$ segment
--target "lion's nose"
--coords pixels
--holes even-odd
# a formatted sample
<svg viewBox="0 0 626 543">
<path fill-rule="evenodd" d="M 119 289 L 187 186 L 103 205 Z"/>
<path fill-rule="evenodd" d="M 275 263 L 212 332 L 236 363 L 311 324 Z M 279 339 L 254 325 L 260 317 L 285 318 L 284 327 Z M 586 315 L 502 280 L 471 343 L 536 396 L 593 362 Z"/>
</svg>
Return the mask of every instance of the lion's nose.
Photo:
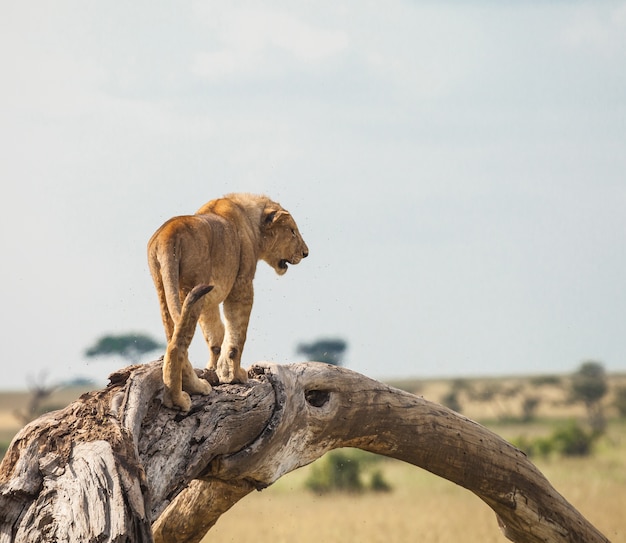
<svg viewBox="0 0 626 543">
<path fill-rule="evenodd" d="M 308 257 L 309 253 L 307 248 L 306 250 L 303 251 L 302 256 L 304 258 Z"/>
</svg>

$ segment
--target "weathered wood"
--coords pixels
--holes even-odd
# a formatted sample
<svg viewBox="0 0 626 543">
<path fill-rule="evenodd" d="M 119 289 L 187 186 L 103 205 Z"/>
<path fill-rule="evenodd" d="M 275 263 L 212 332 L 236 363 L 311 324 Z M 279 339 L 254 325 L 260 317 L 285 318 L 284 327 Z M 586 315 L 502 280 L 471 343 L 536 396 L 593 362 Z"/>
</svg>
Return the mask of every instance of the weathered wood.
<svg viewBox="0 0 626 543">
<path fill-rule="evenodd" d="M 270 485 L 283 474 L 311 462 L 332 448 L 350 446 L 397 458 L 423 468 L 471 490 L 494 510 L 506 537 L 517 542 L 604 542 L 608 541 L 558 493 L 522 452 L 480 425 L 437 404 L 393 388 L 346 369 L 313 362 L 283 366 L 267 363 L 253 366 L 250 381 L 244 385 L 217 385 L 209 396 L 194 396 L 191 410 L 186 415 L 162 405 L 161 363 L 132 367 L 114 375 L 108 388 L 82 397 L 66 409 L 45 416 L 25 427 L 14 441 L 0 468 L 0 543 L 18 541 L 104 541 L 131 542 L 152 541 L 151 522 L 155 542 L 197 542 L 225 511 L 250 491 Z"/>
</svg>

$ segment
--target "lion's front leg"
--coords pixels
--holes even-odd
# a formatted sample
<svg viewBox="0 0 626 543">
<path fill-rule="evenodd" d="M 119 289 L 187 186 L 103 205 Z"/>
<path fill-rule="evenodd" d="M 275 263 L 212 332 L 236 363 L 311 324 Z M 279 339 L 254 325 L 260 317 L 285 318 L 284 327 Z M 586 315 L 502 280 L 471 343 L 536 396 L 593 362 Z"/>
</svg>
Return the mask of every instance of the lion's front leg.
<svg viewBox="0 0 626 543">
<path fill-rule="evenodd" d="M 232 293 L 224 302 L 224 315 L 226 322 L 226 331 L 220 355 L 217 364 L 217 375 L 221 382 L 229 383 L 238 382 L 242 383 L 247 381 L 247 371 L 241 368 L 241 358 L 246 338 L 248 325 L 252 306 L 252 289 L 251 284 L 249 288 L 233 297 Z"/>
</svg>

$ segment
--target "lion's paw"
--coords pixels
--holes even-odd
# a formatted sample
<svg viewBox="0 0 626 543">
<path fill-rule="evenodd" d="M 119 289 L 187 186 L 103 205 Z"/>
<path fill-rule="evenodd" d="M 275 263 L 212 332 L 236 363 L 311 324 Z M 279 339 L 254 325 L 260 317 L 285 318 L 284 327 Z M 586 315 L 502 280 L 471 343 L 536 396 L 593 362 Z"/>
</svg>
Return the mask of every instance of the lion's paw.
<svg viewBox="0 0 626 543">
<path fill-rule="evenodd" d="M 232 361 L 228 360 L 221 359 L 217 361 L 216 373 L 220 383 L 230 383 L 234 381 L 235 375 L 234 377 L 233 366 Z"/>
<path fill-rule="evenodd" d="M 213 390 L 209 382 L 203 379 L 198 378 L 184 387 L 189 393 L 194 394 L 207 395 Z"/>
<path fill-rule="evenodd" d="M 243 383 L 247 382 L 248 378 L 247 371 L 242 368 L 237 368 L 236 370 L 230 365 L 225 364 L 220 367 L 218 365 L 217 375 L 219 379 L 220 383 L 230 384 L 237 383 Z"/>
<path fill-rule="evenodd" d="M 173 408 L 177 408 L 186 413 L 190 410 L 191 406 L 191 400 L 190 396 L 186 392 L 182 391 L 175 395 L 171 394 L 171 391 L 166 389 L 163 398 L 163 402 L 166 407 Z"/>
<path fill-rule="evenodd" d="M 243 383 L 247 382 L 248 378 L 248 371 L 241 367 L 237 369 L 236 374 L 236 382 Z"/>
</svg>

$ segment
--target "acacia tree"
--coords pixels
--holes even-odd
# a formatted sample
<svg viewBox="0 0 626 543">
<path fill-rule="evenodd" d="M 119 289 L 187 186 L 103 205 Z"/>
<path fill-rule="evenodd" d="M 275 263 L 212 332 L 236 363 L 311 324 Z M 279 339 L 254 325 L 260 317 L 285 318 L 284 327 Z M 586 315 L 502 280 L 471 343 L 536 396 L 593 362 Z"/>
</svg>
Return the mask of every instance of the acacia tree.
<svg viewBox="0 0 626 543">
<path fill-rule="evenodd" d="M 98 339 L 96 343 L 85 351 L 86 357 L 109 356 L 120 356 L 132 364 L 138 363 L 142 355 L 161 349 L 166 347 L 146 334 L 138 333 L 129 333 L 118 335 L 105 335 Z"/>
<path fill-rule="evenodd" d="M 343 356 L 348 347 L 347 342 L 339 338 L 324 338 L 308 343 L 301 343 L 297 346 L 296 353 L 306 355 L 309 360 L 331 364 L 337 366 L 341 366 L 343 362 Z"/>
<path fill-rule="evenodd" d="M 605 430 L 606 423 L 601 401 L 608 391 L 608 387 L 605 370 L 603 366 L 600 362 L 590 360 L 583 362 L 577 371 L 573 376 L 571 386 L 571 395 L 574 400 L 583 402 L 587 410 L 589 422 L 592 428 L 596 432 L 601 432 Z"/>
</svg>

